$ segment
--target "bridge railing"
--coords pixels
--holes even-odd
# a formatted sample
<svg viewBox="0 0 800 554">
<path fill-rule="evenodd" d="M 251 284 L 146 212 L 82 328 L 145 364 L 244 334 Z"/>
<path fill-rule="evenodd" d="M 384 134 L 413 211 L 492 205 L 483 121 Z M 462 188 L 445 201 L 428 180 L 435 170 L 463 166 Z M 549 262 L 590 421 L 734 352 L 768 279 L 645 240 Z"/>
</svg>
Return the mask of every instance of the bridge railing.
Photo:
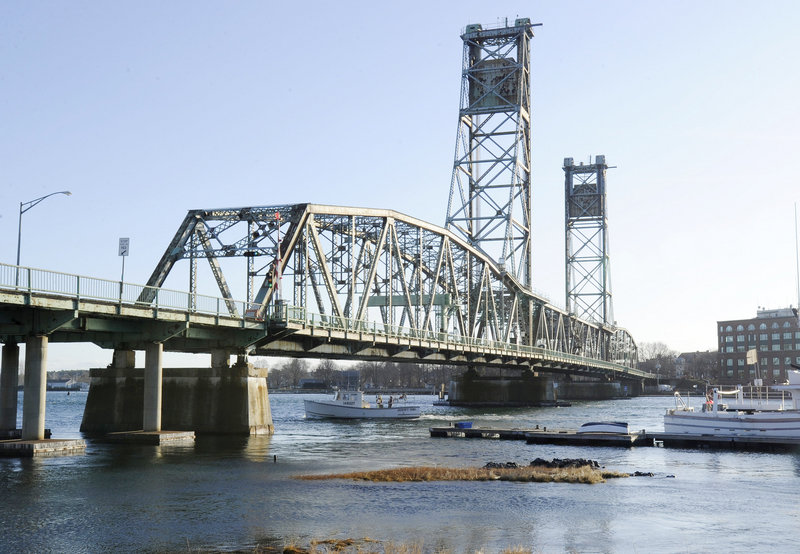
<svg viewBox="0 0 800 554">
<path fill-rule="evenodd" d="M 225 299 L 221 298 L 167 289 L 84 276 L 5 264 L 0 264 L 0 288 L 23 293 L 103 301 L 136 306 L 208 314 L 232 318 Z M 254 305 L 241 301 L 231 301 L 237 307 L 239 319 L 243 318 L 248 307 L 252 309 Z M 138 301 L 143 292 L 149 290 L 153 291 L 153 302 L 143 303 Z"/>
<path fill-rule="evenodd" d="M 88 299 L 151 308 L 158 310 L 163 309 L 194 313 L 210 314 L 222 317 L 232 318 L 226 300 L 222 298 L 122 282 L 5 264 L 0 264 L 0 288 L 23 293 L 81 299 Z M 392 324 L 308 312 L 305 308 L 280 303 L 276 306 L 267 306 L 263 319 L 278 323 L 292 323 L 328 329 L 334 331 L 363 333 L 400 340 L 423 340 L 436 342 L 456 350 L 460 347 L 469 348 L 491 349 L 512 355 L 521 355 L 571 363 L 638 375 L 644 373 L 621 365 L 540 347 L 535 347 L 477 337 L 468 337 L 445 332 L 415 329 Z M 231 300 L 238 310 L 238 319 L 251 318 L 248 314 L 256 313 L 261 305 Z M 153 302 L 143 303 L 138 301 L 143 292 L 152 289 Z"/>
</svg>

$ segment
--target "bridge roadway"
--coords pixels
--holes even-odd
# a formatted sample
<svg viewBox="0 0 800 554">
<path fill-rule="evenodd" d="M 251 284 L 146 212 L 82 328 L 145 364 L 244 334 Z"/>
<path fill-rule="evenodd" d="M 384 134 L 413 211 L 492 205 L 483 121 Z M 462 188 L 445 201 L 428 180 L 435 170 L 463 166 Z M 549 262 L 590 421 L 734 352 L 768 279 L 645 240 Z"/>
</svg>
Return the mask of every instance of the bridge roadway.
<svg viewBox="0 0 800 554">
<path fill-rule="evenodd" d="M 47 343 L 91 342 L 105 349 L 146 351 L 145 379 L 149 371 L 160 382 L 162 351 L 300 357 L 395 361 L 514 368 L 625 379 L 646 379 L 652 377 L 648 373 L 613 363 L 541 348 L 441 333 L 423 333 L 403 327 L 317 314 L 278 302 L 259 311 L 263 316 L 256 318 L 238 314 L 254 313 L 252 304 L 238 302 L 240 310 L 229 310 L 231 300 L 159 288 L 147 291 L 153 299 L 148 303 L 139 301 L 146 286 L 10 265 L 0 264 L 0 340 L 3 344 L 1 429 L 13 428 L 15 424 L 19 343 L 27 343 L 24 414 L 29 414 L 31 422 L 27 432 L 23 424 L 23 438 L 42 438 L 44 431 L 44 403 L 27 389 L 45 390 Z M 145 399 L 150 394 L 160 398 L 160 383 L 145 384 Z M 152 430 L 160 430 L 160 415 L 154 412 L 150 417 Z M 41 409 L 26 406 L 30 403 L 41 404 Z M 10 388 L 15 389 L 12 402 Z"/>
</svg>

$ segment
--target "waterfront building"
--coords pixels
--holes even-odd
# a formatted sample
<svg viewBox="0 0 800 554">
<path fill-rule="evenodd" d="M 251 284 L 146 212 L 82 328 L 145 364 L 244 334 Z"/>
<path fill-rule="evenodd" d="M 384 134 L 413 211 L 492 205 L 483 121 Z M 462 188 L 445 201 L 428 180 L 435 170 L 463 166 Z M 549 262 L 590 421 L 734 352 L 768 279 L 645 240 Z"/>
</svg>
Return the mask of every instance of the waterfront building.
<svg viewBox="0 0 800 554">
<path fill-rule="evenodd" d="M 756 318 L 722 321 L 718 321 L 719 382 L 745 384 L 757 377 L 757 371 L 765 384 L 783 383 L 786 379 L 786 371 L 792 369 L 791 363 L 800 364 L 800 323 L 797 309 L 791 307 L 779 309 L 758 308 Z M 751 349 L 757 352 L 757 365 L 748 363 L 747 354 Z"/>
</svg>

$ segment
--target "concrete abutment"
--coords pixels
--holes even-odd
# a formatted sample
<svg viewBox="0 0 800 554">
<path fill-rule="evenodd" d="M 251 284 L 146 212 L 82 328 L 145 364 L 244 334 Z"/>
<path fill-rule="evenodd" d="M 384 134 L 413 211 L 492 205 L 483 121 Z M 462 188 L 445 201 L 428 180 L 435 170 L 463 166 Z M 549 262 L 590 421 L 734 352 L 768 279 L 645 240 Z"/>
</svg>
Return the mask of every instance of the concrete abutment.
<svg viewBox="0 0 800 554">
<path fill-rule="evenodd" d="M 162 386 L 160 428 L 178 431 L 193 431 L 199 434 L 272 434 L 274 430 L 269 401 L 266 369 L 254 368 L 252 364 L 222 365 L 223 354 L 214 358 L 220 367 L 194 368 L 162 368 Z M 83 433 L 110 433 L 142 430 L 145 397 L 146 369 L 127 367 L 91 368 L 91 382 L 81 427 Z"/>
<path fill-rule="evenodd" d="M 575 381 L 555 380 L 552 376 L 525 372 L 516 376 L 481 376 L 477 371 L 468 371 L 463 375 L 450 383 L 449 401 L 451 405 L 474 406 L 528 406 L 551 405 L 557 402 L 575 400 L 604 400 L 641 394 L 641 382 L 593 381 Z"/>
</svg>

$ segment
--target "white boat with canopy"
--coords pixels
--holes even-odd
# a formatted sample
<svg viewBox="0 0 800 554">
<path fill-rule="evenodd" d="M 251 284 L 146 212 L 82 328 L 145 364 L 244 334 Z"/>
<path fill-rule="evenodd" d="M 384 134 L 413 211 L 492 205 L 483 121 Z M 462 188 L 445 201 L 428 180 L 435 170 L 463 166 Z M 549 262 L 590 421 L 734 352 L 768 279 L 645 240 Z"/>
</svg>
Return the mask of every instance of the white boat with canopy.
<svg viewBox="0 0 800 554">
<path fill-rule="evenodd" d="M 405 403 L 405 394 L 396 399 L 391 395 L 385 403 L 379 394 L 374 405 L 365 400 L 363 391 L 357 390 L 336 390 L 332 400 L 304 400 L 306 417 L 319 418 L 360 419 L 412 419 L 420 417 L 420 407 L 415 405 L 409 405 Z"/>
<path fill-rule="evenodd" d="M 675 393 L 676 406 L 668 409 L 664 417 L 664 433 L 742 437 L 800 438 L 800 371 L 790 370 L 787 374 L 788 384 L 772 386 L 772 390 L 780 393 L 780 399 L 770 399 L 768 389 L 761 386 L 760 380 L 756 380 L 755 386 L 751 389 L 749 398 L 745 397 L 743 388 L 739 386 L 732 390 L 725 391 L 715 387 L 708 393 L 701 410 L 697 411 L 686 403 L 679 393 Z M 725 397 L 733 397 L 731 402 L 726 402 Z M 787 399 L 786 392 L 791 393 L 791 398 Z"/>
</svg>

